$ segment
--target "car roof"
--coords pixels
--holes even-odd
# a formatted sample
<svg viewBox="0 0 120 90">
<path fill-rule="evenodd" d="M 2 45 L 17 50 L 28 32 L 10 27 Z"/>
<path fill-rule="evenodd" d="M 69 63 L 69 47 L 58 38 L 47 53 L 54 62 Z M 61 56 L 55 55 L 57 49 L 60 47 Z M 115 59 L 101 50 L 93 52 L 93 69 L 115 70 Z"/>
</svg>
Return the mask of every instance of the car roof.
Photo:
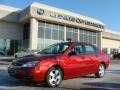
<svg viewBox="0 0 120 90">
<path fill-rule="evenodd" d="M 77 43 L 80 44 L 88 44 L 92 45 L 92 44 L 84 42 L 74 41 L 70 41 L 66 42 L 62 42 L 62 43 L 66 43 L 77 44 Z"/>
</svg>

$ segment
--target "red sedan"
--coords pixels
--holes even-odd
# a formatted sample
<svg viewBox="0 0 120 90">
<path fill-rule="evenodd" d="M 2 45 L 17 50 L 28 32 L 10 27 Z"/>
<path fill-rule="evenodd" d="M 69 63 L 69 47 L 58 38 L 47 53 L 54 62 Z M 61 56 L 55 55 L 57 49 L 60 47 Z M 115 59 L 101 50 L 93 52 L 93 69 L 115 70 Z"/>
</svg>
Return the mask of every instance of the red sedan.
<svg viewBox="0 0 120 90">
<path fill-rule="evenodd" d="M 87 43 L 79 42 L 64 42 L 60 43 L 54 44 L 43 50 L 36 55 L 27 56 L 20 58 L 18 58 L 12 62 L 12 64 L 8 67 L 8 71 L 9 75 L 18 79 L 22 81 L 35 82 L 45 82 L 48 86 L 53 87 L 59 86 L 62 80 L 71 78 L 78 77 L 89 74 L 95 74 L 96 77 L 99 78 L 103 77 L 105 73 L 105 71 L 109 65 L 109 56 L 93 45 Z"/>
</svg>

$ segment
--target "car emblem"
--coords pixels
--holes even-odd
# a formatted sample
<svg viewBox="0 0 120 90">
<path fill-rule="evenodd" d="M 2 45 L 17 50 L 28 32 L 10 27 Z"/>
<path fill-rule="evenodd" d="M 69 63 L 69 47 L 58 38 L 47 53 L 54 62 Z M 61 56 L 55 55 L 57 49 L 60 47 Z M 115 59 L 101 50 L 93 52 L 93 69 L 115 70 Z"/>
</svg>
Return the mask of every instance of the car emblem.
<svg viewBox="0 0 120 90">
<path fill-rule="evenodd" d="M 37 14 L 42 15 L 44 14 L 44 10 L 42 9 L 38 9 L 37 12 Z"/>
</svg>

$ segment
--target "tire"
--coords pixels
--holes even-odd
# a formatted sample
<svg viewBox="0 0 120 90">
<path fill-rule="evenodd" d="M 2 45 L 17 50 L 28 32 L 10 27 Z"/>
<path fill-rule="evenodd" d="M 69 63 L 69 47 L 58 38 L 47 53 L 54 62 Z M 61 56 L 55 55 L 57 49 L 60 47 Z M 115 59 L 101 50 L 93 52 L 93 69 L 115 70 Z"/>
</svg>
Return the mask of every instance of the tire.
<svg viewBox="0 0 120 90">
<path fill-rule="evenodd" d="M 48 87 L 57 87 L 61 84 L 63 77 L 63 75 L 61 69 L 57 67 L 53 67 L 49 69 L 47 73 L 45 78 L 45 82 Z"/>
<path fill-rule="evenodd" d="M 96 78 L 100 78 L 104 77 L 105 71 L 105 65 L 104 64 L 100 64 L 98 68 L 97 73 L 95 73 Z"/>
</svg>

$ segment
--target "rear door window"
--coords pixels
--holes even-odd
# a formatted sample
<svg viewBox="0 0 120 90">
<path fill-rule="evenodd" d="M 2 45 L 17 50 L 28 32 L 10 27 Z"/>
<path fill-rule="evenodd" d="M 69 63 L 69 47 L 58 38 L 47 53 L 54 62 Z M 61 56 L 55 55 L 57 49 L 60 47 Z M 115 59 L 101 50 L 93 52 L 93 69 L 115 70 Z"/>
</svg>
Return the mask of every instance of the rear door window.
<svg viewBox="0 0 120 90">
<path fill-rule="evenodd" d="M 86 55 L 87 54 L 92 54 L 96 53 L 96 48 L 94 46 L 90 45 L 84 45 Z"/>
</svg>

